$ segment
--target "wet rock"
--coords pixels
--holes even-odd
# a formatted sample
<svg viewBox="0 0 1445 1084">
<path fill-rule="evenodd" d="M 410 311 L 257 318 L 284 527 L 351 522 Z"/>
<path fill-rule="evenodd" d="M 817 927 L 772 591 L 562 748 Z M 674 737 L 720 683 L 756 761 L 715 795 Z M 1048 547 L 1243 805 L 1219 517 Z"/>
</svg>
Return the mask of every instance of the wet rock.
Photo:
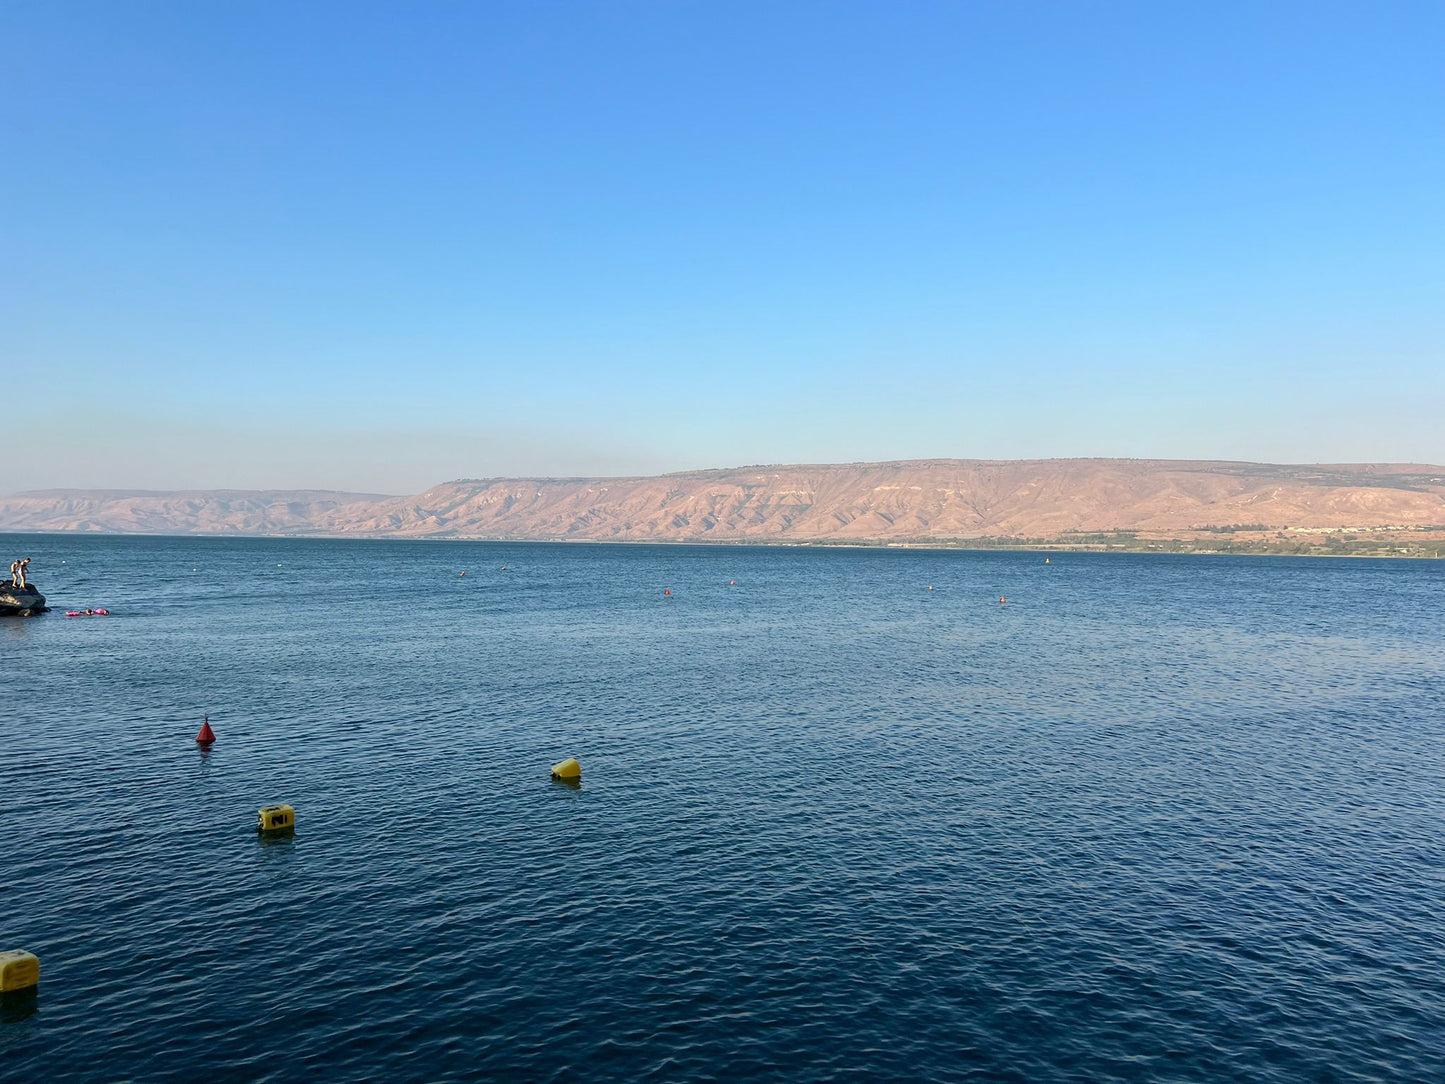
<svg viewBox="0 0 1445 1084">
<path fill-rule="evenodd" d="M 22 588 L 15 587 L 13 581 L 0 581 L 0 616 L 31 616 L 48 611 L 45 598 L 32 584 Z"/>
</svg>

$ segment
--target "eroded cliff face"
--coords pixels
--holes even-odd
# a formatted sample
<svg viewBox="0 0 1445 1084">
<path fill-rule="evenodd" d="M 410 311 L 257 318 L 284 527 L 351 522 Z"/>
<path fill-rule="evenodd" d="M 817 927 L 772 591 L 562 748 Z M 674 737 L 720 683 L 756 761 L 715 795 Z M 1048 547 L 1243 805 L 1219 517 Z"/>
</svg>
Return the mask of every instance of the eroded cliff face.
<svg viewBox="0 0 1445 1084">
<path fill-rule="evenodd" d="M 1129 530 L 1175 532 L 1214 526 L 1260 525 L 1275 529 L 1287 527 L 1419 526 L 1445 524 L 1445 468 L 1273 467 L 1264 465 L 1094 460 L 1061 461 L 926 461 L 880 464 L 772 467 L 621 479 L 501 479 L 451 482 L 414 497 L 382 502 L 357 519 L 361 505 L 340 509 L 324 523 L 326 531 L 515 538 L 723 541 L 896 541 L 982 537 L 1050 537 L 1073 531 Z"/>
<path fill-rule="evenodd" d="M 890 463 L 753 467 L 637 478 L 467 480 L 445 483 L 416 496 L 396 498 L 316 493 L 117 494 L 61 492 L 0 498 L 0 530 L 83 530 L 231 534 L 346 534 L 533 539 L 668 541 L 888 542 L 1000 537 L 1049 538 L 1068 532 L 1126 530 L 1175 535 L 1210 527 L 1345 528 L 1445 526 L 1445 466 L 1383 464 L 1294 466 L 1192 461 L 1092 460 L 989 461 L 931 460 Z"/>
</svg>

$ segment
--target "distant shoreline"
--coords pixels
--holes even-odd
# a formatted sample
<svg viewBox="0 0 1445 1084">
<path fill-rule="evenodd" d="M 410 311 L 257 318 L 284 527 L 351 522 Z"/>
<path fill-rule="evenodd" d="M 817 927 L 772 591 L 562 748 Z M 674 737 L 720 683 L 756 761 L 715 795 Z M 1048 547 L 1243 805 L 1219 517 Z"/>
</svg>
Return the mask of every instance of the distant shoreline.
<svg viewBox="0 0 1445 1084">
<path fill-rule="evenodd" d="M 1445 557 L 1445 466 L 1414 464 L 1279 465 L 1230 462 L 1074 459 L 1070 460 L 932 460 L 750 467 L 633 478 L 476 479 L 445 482 L 410 497 L 384 498 L 341 491 L 302 490 L 208 491 L 71 490 L 32 491 L 0 499 L 0 530 L 179 536 L 416 537 L 497 540 L 876 546 L 941 549 L 1056 549 Z"/>
<path fill-rule="evenodd" d="M 868 540 L 747 540 L 533 538 L 457 535 L 453 536 L 350 532 L 338 533 L 302 532 L 290 533 L 202 532 L 32 531 L 0 529 L 0 537 L 83 538 L 162 538 L 178 540 L 341 541 L 444 543 L 478 543 L 496 545 L 555 545 L 662 546 L 686 548 L 897 550 L 941 552 L 1097 553 L 1227 556 L 1312 557 L 1411 560 L 1445 559 L 1445 530 L 1398 528 L 1363 538 L 1342 539 L 1319 534 L 1306 536 L 1327 541 L 1257 540 L 1219 543 L 1212 539 L 1125 537 L 1128 532 L 1102 539 L 1099 532 L 1089 532 L 1088 540 L 1048 539 Z M 1401 536 L 1413 536 L 1407 546 L 1391 545 Z M 1420 535 L 1431 536 L 1423 541 L 1413 537 Z"/>
</svg>

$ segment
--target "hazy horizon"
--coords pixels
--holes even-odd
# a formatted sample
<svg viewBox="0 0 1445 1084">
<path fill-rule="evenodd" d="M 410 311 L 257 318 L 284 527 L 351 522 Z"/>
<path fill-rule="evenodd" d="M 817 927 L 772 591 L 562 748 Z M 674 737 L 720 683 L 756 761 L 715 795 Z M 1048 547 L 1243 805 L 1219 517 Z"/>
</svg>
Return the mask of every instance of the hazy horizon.
<svg viewBox="0 0 1445 1084">
<path fill-rule="evenodd" d="M 0 344 L 13 408 L 2 489 L 319 489 L 407 495 L 458 477 L 634 477 L 743 464 L 1110 457 L 1292 463 L 1445 462 L 1445 248 L 1444 9 L 1436 4 L 998 5 L 459 6 L 123 7 L 65 1 L 0 10 L 0 129 L 10 153 L 0 171 Z"/>
</svg>

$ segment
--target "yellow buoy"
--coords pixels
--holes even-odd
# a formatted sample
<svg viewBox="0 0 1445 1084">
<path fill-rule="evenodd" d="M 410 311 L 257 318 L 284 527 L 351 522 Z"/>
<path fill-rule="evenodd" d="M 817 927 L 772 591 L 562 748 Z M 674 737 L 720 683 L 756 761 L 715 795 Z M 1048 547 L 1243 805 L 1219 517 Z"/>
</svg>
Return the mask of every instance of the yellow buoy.
<svg viewBox="0 0 1445 1084">
<path fill-rule="evenodd" d="M 0 951 L 0 993 L 8 993 L 37 986 L 40 974 L 40 966 L 38 958 L 32 953 L 22 950 Z"/>
<path fill-rule="evenodd" d="M 293 807 L 287 804 L 261 807 L 258 812 L 258 831 L 264 834 L 283 833 L 293 832 L 295 825 L 295 812 Z"/>
<path fill-rule="evenodd" d="M 574 758 L 568 758 L 554 765 L 550 771 L 553 779 L 570 780 L 580 779 L 581 771 L 579 762 Z"/>
</svg>

